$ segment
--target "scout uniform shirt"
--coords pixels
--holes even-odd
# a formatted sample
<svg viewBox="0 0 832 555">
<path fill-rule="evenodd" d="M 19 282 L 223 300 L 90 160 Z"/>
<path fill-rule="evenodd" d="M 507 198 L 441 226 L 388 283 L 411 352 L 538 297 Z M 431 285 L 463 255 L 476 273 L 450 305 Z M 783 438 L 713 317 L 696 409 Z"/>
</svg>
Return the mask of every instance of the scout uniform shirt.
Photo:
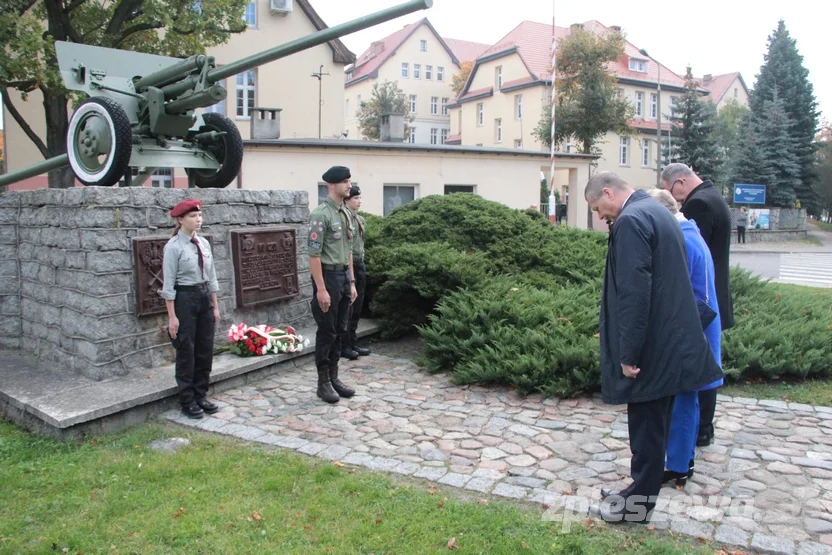
<svg viewBox="0 0 832 555">
<path fill-rule="evenodd" d="M 349 258 L 352 246 L 352 222 L 344 206 L 339 206 L 329 197 L 311 212 L 310 217 L 310 227 L 308 241 L 308 253 L 310 257 L 320 257 L 322 265 L 341 266 L 349 265 Z"/>
<path fill-rule="evenodd" d="M 351 212 L 351 215 L 354 222 L 353 231 L 353 240 L 352 253 L 354 262 L 363 260 L 365 254 L 364 243 L 364 232 L 366 225 L 365 219 L 355 212 Z"/>
</svg>

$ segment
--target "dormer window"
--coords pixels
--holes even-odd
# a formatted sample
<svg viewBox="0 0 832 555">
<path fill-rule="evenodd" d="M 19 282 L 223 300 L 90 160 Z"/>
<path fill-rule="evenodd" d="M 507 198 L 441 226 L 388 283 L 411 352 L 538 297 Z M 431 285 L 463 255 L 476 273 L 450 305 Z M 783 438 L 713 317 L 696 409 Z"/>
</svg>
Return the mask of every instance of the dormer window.
<svg viewBox="0 0 832 555">
<path fill-rule="evenodd" d="M 640 59 L 630 58 L 629 63 L 629 70 L 632 71 L 642 73 L 647 73 L 647 61 Z"/>
</svg>

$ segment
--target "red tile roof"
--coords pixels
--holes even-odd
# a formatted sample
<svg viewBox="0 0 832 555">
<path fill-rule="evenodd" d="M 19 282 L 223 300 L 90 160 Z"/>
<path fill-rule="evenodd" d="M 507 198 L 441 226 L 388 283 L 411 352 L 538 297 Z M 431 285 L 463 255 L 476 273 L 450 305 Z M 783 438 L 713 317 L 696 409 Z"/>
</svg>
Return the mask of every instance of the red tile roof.
<svg viewBox="0 0 832 555">
<path fill-rule="evenodd" d="M 459 62 L 455 53 L 445 41 L 436 31 L 426 17 L 414 23 L 406 25 L 398 31 L 378 41 L 373 42 L 356 60 L 354 65 L 346 70 L 345 81 L 347 85 L 367 76 L 373 77 L 377 76 L 377 71 L 416 30 L 423 25 L 427 26 L 446 50 L 457 66 Z"/>
<path fill-rule="evenodd" d="M 446 138 L 445 143 L 446 144 L 460 144 L 462 135 L 461 133 L 456 133 L 458 134 L 451 135 Z"/>
<path fill-rule="evenodd" d="M 457 101 L 465 100 L 470 98 L 489 94 L 493 94 L 493 87 L 486 87 L 470 91 L 465 94 L 457 99 Z"/>
<path fill-rule="evenodd" d="M 632 119 L 629 124 L 634 128 L 639 130 L 656 131 L 656 120 L 652 120 Z M 668 132 L 671 128 L 671 124 L 667 122 L 667 118 L 663 116 L 663 121 L 661 125 L 662 132 Z"/>
<path fill-rule="evenodd" d="M 703 77 L 696 77 L 695 80 L 700 87 L 705 89 L 710 92 L 708 99 L 714 103 L 719 103 L 722 99 L 735 79 L 739 78 L 746 93 L 749 93 L 739 71 L 731 73 L 713 76 L 707 75 Z"/>
<path fill-rule="evenodd" d="M 553 25 L 528 21 L 524 21 L 516 27 L 493 46 L 481 54 L 480 59 L 492 55 L 497 55 L 516 48 L 533 79 L 542 80 L 551 80 L 551 51 L 553 36 Z M 647 74 L 629 71 L 629 57 L 647 59 L 633 44 L 625 41 L 624 56 L 616 62 L 610 64 L 610 68 L 617 77 L 652 82 L 657 82 L 659 70 L 657 66 L 661 65 L 661 83 L 670 85 L 684 86 L 684 78 L 650 58 Z M 593 20 L 583 24 L 584 29 L 602 35 L 613 31 L 597 21 Z M 555 36 L 558 41 L 570 35 L 573 28 L 555 27 Z"/>
<path fill-rule="evenodd" d="M 492 45 L 455 39 L 445 38 L 446 43 L 460 62 L 469 61 L 473 61 L 486 50 Z"/>
</svg>

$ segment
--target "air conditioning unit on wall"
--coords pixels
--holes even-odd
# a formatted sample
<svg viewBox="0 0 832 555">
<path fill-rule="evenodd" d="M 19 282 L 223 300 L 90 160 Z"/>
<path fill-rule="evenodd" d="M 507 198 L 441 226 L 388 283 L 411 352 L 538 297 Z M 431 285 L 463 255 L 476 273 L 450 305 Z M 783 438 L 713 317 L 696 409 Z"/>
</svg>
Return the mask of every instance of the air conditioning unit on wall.
<svg viewBox="0 0 832 555">
<path fill-rule="evenodd" d="M 269 0 L 270 4 L 270 9 L 271 13 L 276 13 L 284 15 L 291 13 L 293 8 L 293 0 Z"/>
</svg>

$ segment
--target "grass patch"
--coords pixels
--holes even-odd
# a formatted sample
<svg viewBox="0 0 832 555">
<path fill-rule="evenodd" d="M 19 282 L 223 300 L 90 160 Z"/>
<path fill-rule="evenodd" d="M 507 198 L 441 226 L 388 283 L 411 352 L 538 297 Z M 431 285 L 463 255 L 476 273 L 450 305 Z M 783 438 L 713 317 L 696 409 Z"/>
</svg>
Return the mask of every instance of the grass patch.
<svg viewBox="0 0 832 555">
<path fill-rule="evenodd" d="M 825 406 L 832 406 L 832 382 L 817 380 L 809 380 L 800 382 L 781 382 L 777 383 L 753 382 L 744 382 L 729 384 L 721 388 L 718 393 L 734 397 L 746 397 L 750 398 L 780 400 L 791 402 Z"/>
<path fill-rule="evenodd" d="M 823 242 L 820 240 L 814 237 L 806 237 L 808 238 L 798 240 L 798 243 L 803 244 L 814 246 L 823 246 Z"/>
<path fill-rule="evenodd" d="M 419 553 L 448 552 L 451 538 L 458 553 L 561 553 L 565 554 L 626 553 L 713 553 L 713 547 L 632 526 L 612 529 L 602 526 L 574 526 L 569 534 L 560 534 L 556 524 L 541 521 L 541 509 L 504 502 L 464 499 L 466 492 L 433 488 L 416 479 L 391 480 L 387 475 L 337 466 L 329 462 L 159 423 L 144 425 L 127 432 L 80 443 L 61 443 L 28 434 L 5 422 L 0 422 L 0 463 L 4 477 L 0 495 L 0 552 L 7 553 L 299 553 Z M 193 444 L 173 454 L 156 453 L 146 447 L 152 439 L 176 436 L 189 438 Z"/>
<path fill-rule="evenodd" d="M 810 224 L 815 226 L 819 228 L 819 229 L 823 231 L 832 232 L 832 223 L 829 223 L 816 220 L 809 220 Z"/>
</svg>

